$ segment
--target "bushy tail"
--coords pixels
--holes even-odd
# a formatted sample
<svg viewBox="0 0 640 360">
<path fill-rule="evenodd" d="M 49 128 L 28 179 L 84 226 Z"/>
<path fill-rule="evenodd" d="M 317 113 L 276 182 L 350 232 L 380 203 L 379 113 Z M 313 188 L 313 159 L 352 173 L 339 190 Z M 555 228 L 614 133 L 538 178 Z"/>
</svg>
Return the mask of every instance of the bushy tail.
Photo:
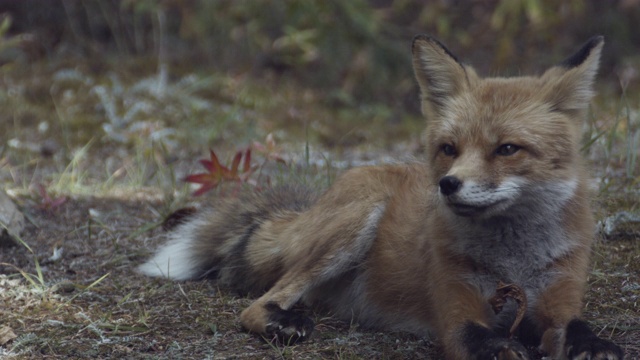
<svg viewBox="0 0 640 360">
<path fill-rule="evenodd" d="M 276 223 L 285 224 L 310 207 L 318 197 L 306 188 L 299 186 L 280 186 L 258 193 L 248 193 L 232 199 L 221 199 L 217 204 L 203 208 L 185 222 L 179 225 L 167 235 L 168 240 L 153 257 L 138 268 L 141 273 L 150 276 L 184 280 L 213 276 L 218 278 L 223 284 L 235 287 L 242 291 L 260 291 L 271 286 L 280 275 L 281 256 L 278 246 L 278 234 L 273 231 L 279 227 L 270 226 Z M 271 248 L 263 251 L 248 253 L 248 245 L 257 239 L 267 242 Z"/>
</svg>

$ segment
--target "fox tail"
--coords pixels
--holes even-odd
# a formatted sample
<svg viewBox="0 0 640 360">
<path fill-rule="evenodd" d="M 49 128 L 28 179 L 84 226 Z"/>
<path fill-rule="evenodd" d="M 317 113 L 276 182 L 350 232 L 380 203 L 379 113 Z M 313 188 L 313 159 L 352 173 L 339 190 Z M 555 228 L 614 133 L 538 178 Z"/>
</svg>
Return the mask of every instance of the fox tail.
<svg viewBox="0 0 640 360">
<path fill-rule="evenodd" d="M 221 199 L 215 205 L 202 208 L 195 214 L 178 225 L 167 234 L 168 241 L 156 253 L 151 259 L 137 268 L 140 273 L 154 277 L 164 277 L 176 280 L 187 280 L 213 276 L 223 285 L 228 285 L 245 292 L 263 291 L 271 286 L 282 274 L 283 247 L 278 246 L 280 230 L 316 202 L 317 195 L 305 187 L 279 186 L 260 192 L 244 193 L 238 197 Z"/>
</svg>

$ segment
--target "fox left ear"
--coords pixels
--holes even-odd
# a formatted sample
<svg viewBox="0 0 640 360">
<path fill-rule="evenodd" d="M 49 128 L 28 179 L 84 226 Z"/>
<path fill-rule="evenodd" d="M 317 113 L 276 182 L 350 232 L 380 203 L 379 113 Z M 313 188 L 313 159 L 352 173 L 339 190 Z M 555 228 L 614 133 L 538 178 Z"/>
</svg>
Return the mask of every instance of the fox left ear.
<svg viewBox="0 0 640 360">
<path fill-rule="evenodd" d="M 431 118 L 431 115 L 441 115 L 448 101 L 468 87 L 473 74 L 473 70 L 462 65 L 454 55 L 441 43 L 432 37 L 425 35 L 416 35 L 413 40 L 412 47 L 414 72 L 421 91 L 422 107 L 424 115 Z"/>
<path fill-rule="evenodd" d="M 585 110 L 593 95 L 593 83 L 598 69 L 600 56 L 604 43 L 604 39 L 601 35 L 592 38 L 578 51 L 557 66 L 553 67 L 546 72 L 542 77 L 545 83 L 542 93 L 546 101 L 551 104 L 552 109 L 556 111 L 569 112 Z"/>
</svg>

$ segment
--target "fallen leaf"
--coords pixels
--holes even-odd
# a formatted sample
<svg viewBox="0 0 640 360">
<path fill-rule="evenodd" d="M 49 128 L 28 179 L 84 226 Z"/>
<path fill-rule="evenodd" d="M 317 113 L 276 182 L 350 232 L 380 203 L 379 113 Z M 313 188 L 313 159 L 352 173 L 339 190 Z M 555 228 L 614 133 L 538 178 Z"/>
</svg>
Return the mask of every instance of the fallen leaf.
<svg viewBox="0 0 640 360">
<path fill-rule="evenodd" d="M 51 210 L 56 208 L 60 206 L 66 202 L 67 198 L 63 196 L 56 198 L 51 198 L 46 188 L 43 184 L 39 183 L 35 185 L 41 198 L 41 203 L 39 206 L 40 209 L 45 210 Z"/>
<path fill-rule="evenodd" d="M 200 195 L 216 187 L 225 179 L 229 179 L 230 170 L 219 162 L 218 158 L 214 151 L 210 149 L 210 160 L 200 160 L 200 162 L 207 171 L 207 172 L 187 176 L 184 181 L 188 182 L 197 183 L 203 185 L 192 195 L 196 196 Z"/>
<path fill-rule="evenodd" d="M 261 153 L 265 156 L 267 160 L 273 160 L 282 163 L 286 165 L 286 161 L 283 156 L 280 148 L 276 143 L 272 134 L 270 132 L 266 137 L 264 145 L 258 141 L 254 141 L 253 146 L 254 149 Z"/>
<path fill-rule="evenodd" d="M 501 280 L 497 286 L 495 295 L 488 301 L 496 314 L 501 312 L 508 298 L 511 298 L 515 300 L 518 306 L 515 319 L 509 331 L 509 337 L 512 337 L 525 315 L 527 308 L 527 301 L 525 292 L 518 286 L 514 284 L 504 284 Z"/>
<path fill-rule="evenodd" d="M 9 326 L 4 326 L 0 327 L 0 345 L 4 345 L 11 341 L 17 337 L 13 331 Z"/>
<path fill-rule="evenodd" d="M 201 195 L 221 184 L 223 181 L 242 182 L 246 182 L 254 169 L 251 165 L 251 148 L 244 150 L 238 151 L 235 155 L 231 165 L 231 169 L 221 164 L 217 156 L 213 150 L 210 150 L 210 160 L 200 160 L 200 162 L 207 171 L 204 173 L 193 174 L 186 177 L 183 181 L 200 184 L 202 186 L 193 193 L 194 196 Z M 240 168 L 241 161 L 243 164 L 242 170 Z"/>
</svg>

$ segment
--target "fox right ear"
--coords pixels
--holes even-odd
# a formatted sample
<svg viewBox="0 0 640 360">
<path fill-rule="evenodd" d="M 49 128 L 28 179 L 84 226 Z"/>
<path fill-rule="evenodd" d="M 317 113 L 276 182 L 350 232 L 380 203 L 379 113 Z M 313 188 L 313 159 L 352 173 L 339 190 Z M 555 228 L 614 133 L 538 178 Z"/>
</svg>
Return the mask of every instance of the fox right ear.
<svg viewBox="0 0 640 360">
<path fill-rule="evenodd" d="M 429 115 L 433 110 L 440 115 L 448 99 L 457 94 L 467 86 L 469 82 L 468 75 L 466 69 L 448 49 L 437 40 L 426 35 L 418 35 L 414 37 L 412 45 L 413 61 L 413 67 L 421 92 L 422 107 L 424 115 Z"/>
<path fill-rule="evenodd" d="M 575 53 L 560 64 L 548 70 L 543 74 L 542 78 L 546 85 L 543 89 L 542 93 L 545 100 L 550 104 L 552 109 L 556 111 L 567 112 L 581 111 L 586 109 L 593 94 L 593 83 L 598 69 L 599 61 L 604 42 L 603 36 L 597 36 L 592 38 Z"/>
</svg>

